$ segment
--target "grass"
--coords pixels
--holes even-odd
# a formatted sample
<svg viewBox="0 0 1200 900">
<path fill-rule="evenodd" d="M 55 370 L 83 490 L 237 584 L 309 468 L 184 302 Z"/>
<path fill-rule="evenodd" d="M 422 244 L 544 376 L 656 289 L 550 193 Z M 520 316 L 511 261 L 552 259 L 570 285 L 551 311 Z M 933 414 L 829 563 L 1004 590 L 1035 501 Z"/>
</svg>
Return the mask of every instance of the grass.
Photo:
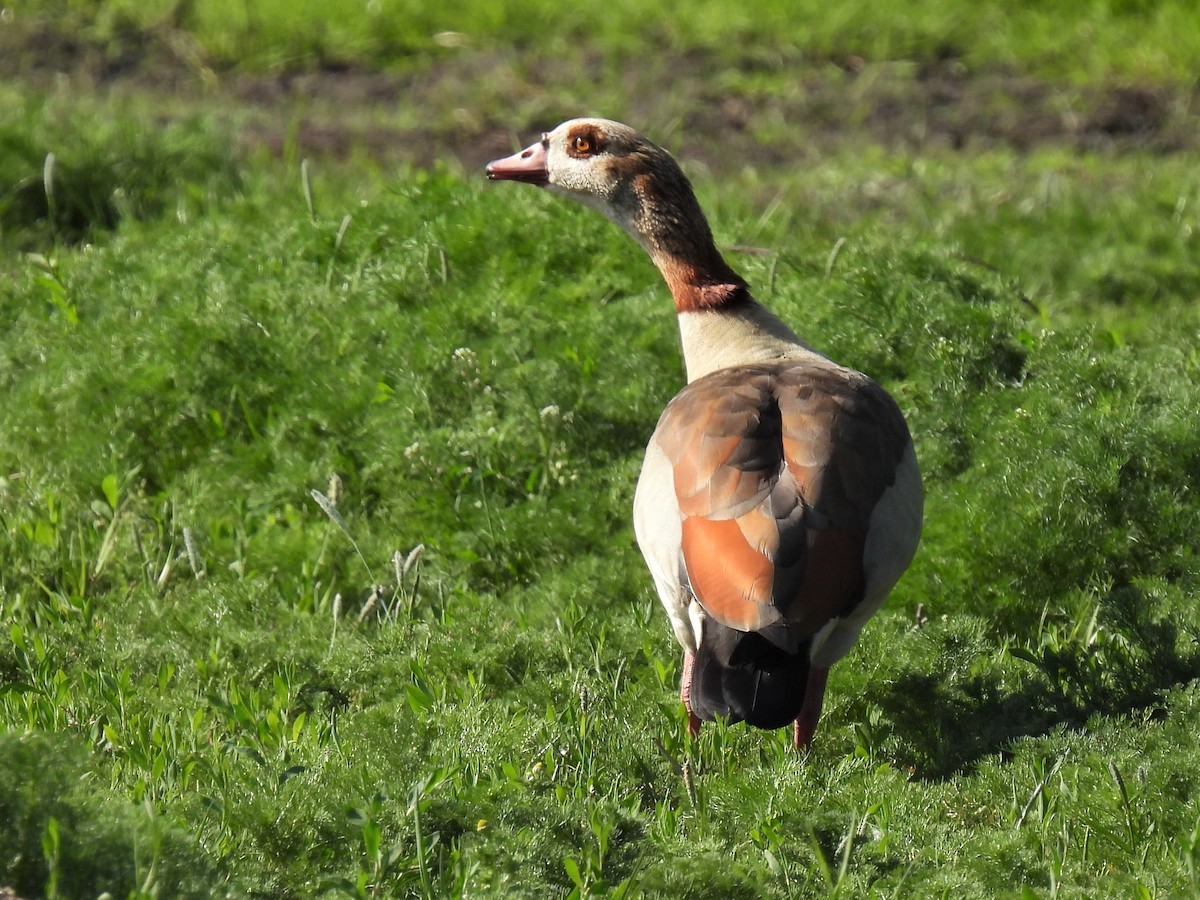
<svg viewBox="0 0 1200 900">
<path fill-rule="evenodd" d="M 656 274 L 634 245 L 600 218 L 530 190 L 496 188 L 454 165 L 394 169 L 234 146 L 227 117 L 204 107 L 158 128 L 153 100 L 54 95 L 6 87 L 0 192 L 0 477 L 0 881 L 23 896 L 190 896 L 1195 896 L 1200 815 L 1196 802 L 1198 520 L 1197 177 L 1188 155 L 1084 152 L 1055 147 L 916 154 L 848 143 L 786 168 L 689 163 L 723 246 L 763 299 L 819 346 L 885 382 L 910 417 L 929 492 L 925 541 L 911 571 L 832 679 L 826 721 L 810 754 L 792 755 L 785 735 L 710 725 L 692 742 L 675 695 L 680 660 L 633 543 L 627 515 L 645 435 L 682 378 L 674 322 Z M 228 39 L 199 3 L 178 25 L 206 47 Z M 1118 47 L 1113 5 L 1093 20 L 1098 47 Z M 995 35 L 1035 62 L 1037 43 L 1018 31 Z M 1175 6 L 1127 10 L 1134 22 L 1168 21 Z M 1111 70 L 1126 71 L 1154 52 L 1137 46 Z M 921 53 L 920 21 L 895 53 Z M 135 12 L 72 5 L 82 19 Z M 573 32 L 552 28 L 528 40 L 553 45 Z M 291 53 L 278 36 L 261 53 Z"/>
<path fill-rule="evenodd" d="M 222 147 L 199 120 L 172 122 L 159 127 L 119 109 L 97 117 L 86 130 L 79 128 L 78 117 L 92 110 L 89 105 L 43 97 L 32 92 L 9 87 L 0 97 L 7 116 L 0 138 L 0 164 L 6 173 L 0 187 L 0 247 L 25 250 L 50 249 L 57 242 L 75 244 L 90 236 L 112 230 L 124 219 L 156 219 L 173 212 L 183 217 L 218 196 L 228 196 L 238 189 L 237 167 L 228 147 Z"/>
<path fill-rule="evenodd" d="M 960 58 L 969 66 L 1009 66 L 1079 83 L 1108 78 L 1192 81 L 1200 59 L 1200 37 L 1193 26 L 1192 5 L 1181 0 L 1093 0 L 1083 5 L 1060 1 L 1014 5 L 991 0 L 966 8 L 955 2 L 895 4 L 876 0 L 855 0 L 832 7 L 812 0 L 792 3 L 776 0 L 741 8 L 720 0 L 693 0 L 680 9 L 622 0 L 612 4 L 578 3 L 569 10 L 547 0 L 507 0 L 464 7 L 420 3 L 364 4 L 347 0 L 282 6 L 273 2 L 244 3 L 222 0 L 83 3 L 70 0 L 36 0 L 13 14 L 15 24 L 59 22 L 81 43 L 103 46 L 106 54 L 124 54 L 165 35 L 177 55 L 210 60 L 219 66 L 304 68 L 316 64 L 366 64 L 410 68 L 471 47 L 499 53 L 515 49 L 534 57 L 609 54 L 644 61 L 668 48 L 685 52 L 715 52 L 720 60 L 741 63 L 747 54 L 764 64 L 777 59 L 862 57 L 870 60 Z"/>
</svg>

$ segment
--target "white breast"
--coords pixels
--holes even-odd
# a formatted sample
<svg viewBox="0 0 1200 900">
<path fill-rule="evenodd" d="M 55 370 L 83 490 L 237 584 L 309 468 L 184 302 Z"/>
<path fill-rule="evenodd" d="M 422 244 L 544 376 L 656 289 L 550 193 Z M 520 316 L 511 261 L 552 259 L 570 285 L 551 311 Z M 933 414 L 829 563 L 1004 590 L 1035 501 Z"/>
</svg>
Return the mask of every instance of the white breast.
<svg viewBox="0 0 1200 900">
<path fill-rule="evenodd" d="M 752 301 L 734 310 L 700 311 L 681 312 L 678 317 L 683 351 L 689 383 L 719 369 L 745 364 L 811 357 L 816 364 L 825 364 L 829 360 L 804 342 L 781 320 L 756 302 Z"/>
</svg>

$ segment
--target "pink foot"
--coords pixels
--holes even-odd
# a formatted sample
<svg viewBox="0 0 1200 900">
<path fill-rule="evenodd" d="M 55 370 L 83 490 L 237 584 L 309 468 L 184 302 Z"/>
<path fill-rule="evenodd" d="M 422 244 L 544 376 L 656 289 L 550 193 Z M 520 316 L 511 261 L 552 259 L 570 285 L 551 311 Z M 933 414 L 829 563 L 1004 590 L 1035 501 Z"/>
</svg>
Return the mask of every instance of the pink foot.
<svg viewBox="0 0 1200 900">
<path fill-rule="evenodd" d="M 680 687 L 680 698 L 688 713 L 688 732 L 691 737 L 695 738 L 699 733 L 702 721 L 692 710 L 690 699 L 694 662 L 694 655 L 689 651 L 685 651 L 683 665 L 683 670 Z"/>
<path fill-rule="evenodd" d="M 811 744 L 822 712 L 823 700 L 828 674 L 828 668 L 810 669 L 802 708 L 794 723 L 794 745 L 796 750 L 806 749 Z"/>
</svg>

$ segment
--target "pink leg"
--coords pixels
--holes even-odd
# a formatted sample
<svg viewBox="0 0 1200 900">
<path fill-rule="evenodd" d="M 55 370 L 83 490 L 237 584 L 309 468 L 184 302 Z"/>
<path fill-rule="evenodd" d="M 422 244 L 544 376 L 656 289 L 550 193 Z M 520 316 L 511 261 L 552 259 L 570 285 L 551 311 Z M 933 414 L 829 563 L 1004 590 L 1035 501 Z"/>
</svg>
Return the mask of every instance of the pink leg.
<svg viewBox="0 0 1200 900">
<path fill-rule="evenodd" d="M 803 705 L 794 725 L 794 745 L 797 750 L 806 748 L 811 744 L 822 712 L 823 700 L 828 674 L 828 668 L 819 669 L 813 668 L 809 672 Z"/>
<path fill-rule="evenodd" d="M 689 735 L 695 738 L 698 734 L 701 726 L 701 721 L 692 711 L 690 699 L 694 662 L 694 655 L 689 651 L 685 651 L 683 665 L 683 670 L 680 687 L 680 697 L 689 715 L 688 730 Z"/>
</svg>

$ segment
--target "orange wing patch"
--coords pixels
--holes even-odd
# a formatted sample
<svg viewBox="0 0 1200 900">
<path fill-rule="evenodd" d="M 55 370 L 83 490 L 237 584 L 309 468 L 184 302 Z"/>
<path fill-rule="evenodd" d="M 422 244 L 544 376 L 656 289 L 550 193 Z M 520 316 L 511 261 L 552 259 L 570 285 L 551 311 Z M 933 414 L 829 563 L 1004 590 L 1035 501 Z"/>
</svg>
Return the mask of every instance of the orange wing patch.
<svg viewBox="0 0 1200 900">
<path fill-rule="evenodd" d="M 774 567 L 771 557 L 752 545 L 735 520 L 713 520 L 694 516 L 683 519 L 682 548 L 692 589 L 707 611 L 721 622 L 743 631 L 758 630 L 781 619 L 781 613 L 772 605 L 774 574 Z"/>
</svg>

